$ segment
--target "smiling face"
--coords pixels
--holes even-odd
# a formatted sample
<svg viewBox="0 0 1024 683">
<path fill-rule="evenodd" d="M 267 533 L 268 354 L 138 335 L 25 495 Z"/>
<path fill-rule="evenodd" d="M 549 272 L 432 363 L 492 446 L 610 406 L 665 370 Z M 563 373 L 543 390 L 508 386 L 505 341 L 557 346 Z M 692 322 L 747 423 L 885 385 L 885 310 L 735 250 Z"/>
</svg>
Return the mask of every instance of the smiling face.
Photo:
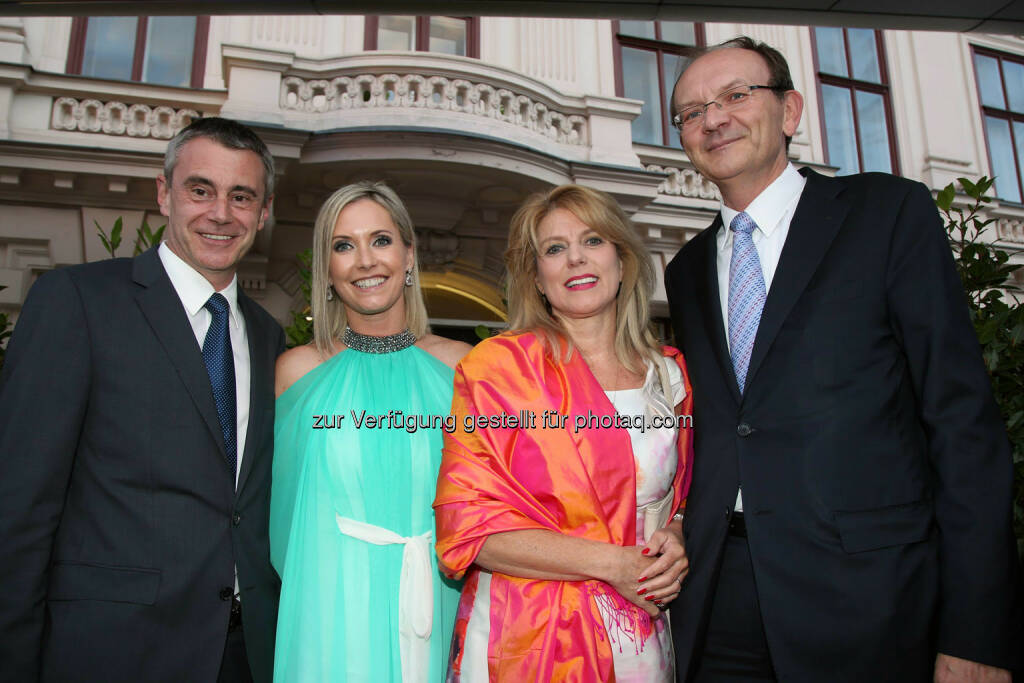
<svg viewBox="0 0 1024 683">
<path fill-rule="evenodd" d="M 343 303 L 350 326 L 358 332 L 380 336 L 399 332 L 407 326 L 404 301 L 405 273 L 413 268 L 413 247 L 403 244 L 399 231 L 387 210 L 371 199 L 364 198 L 348 204 L 338 215 L 331 242 L 331 254 L 328 269 L 329 283 Z"/>
<path fill-rule="evenodd" d="M 616 297 L 622 277 L 622 266 L 616 247 L 566 209 L 556 207 L 540 221 L 537 227 L 536 285 L 547 298 L 555 317 L 577 319 L 607 314 L 614 316 Z"/>
<path fill-rule="evenodd" d="M 262 229 L 268 213 L 269 199 L 265 197 L 264 170 L 260 157 L 253 151 L 230 149 L 209 138 L 197 137 L 186 143 L 179 153 L 171 180 L 162 175 L 157 177 L 158 201 L 162 213 L 168 220 L 164 239 L 171 250 L 209 281 L 217 291 L 230 284 L 239 262 L 254 242 L 257 232 Z"/>
<path fill-rule="evenodd" d="M 699 124 L 685 128 L 680 137 L 688 156 L 700 173 L 717 184 L 727 205 L 741 211 L 784 170 L 787 160 L 785 137 L 795 133 L 802 111 L 802 97 L 795 91 L 787 91 L 781 100 L 772 90 L 755 90 L 743 106 L 727 112 L 712 104 Z M 725 91 L 740 85 L 769 85 L 771 75 L 768 65 L 760 55 L 753 51 L 739 48 L 724 48 L 702 55 L 687 68 L 676 85 L 673 96 L 674 111 L 679 111 L 711 101 Z"/>
</svg>

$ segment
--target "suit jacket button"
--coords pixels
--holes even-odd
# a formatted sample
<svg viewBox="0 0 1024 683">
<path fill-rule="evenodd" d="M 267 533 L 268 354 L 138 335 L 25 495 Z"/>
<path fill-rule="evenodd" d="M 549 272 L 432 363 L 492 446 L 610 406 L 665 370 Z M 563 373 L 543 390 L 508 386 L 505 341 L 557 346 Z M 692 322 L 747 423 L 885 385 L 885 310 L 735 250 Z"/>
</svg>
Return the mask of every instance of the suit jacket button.
<svg viewBox="0 0 1024 683">
<path fill-rule="evenodd" d="M 232 517 L 232 526 L 237 527 L 240 525 L 241 520 L 241 516 L 239 513 L 235 512 Z"/>
<path fill-rule="evenodd" d="M 233 596 L 234 592 L 232 587 L 227 586 L 222 588 L 219 592 L 219 596 L 221 600 L 225 601 L 230 600 Z"/>
<path fill-rule="evenodd" d="M 736 430 L 737 434 L 741 437 L 746 437 L 751 434 L 753 430 L 750 425 L 744 422 L 739 424 Z"/>
</svg>

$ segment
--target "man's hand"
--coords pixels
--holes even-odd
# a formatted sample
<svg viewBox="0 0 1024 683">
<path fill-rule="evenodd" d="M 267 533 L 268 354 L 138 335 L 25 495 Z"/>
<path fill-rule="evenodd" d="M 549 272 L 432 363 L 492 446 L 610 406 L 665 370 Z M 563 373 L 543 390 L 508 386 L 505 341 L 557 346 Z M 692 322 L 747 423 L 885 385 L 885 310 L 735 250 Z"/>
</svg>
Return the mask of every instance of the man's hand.
<svg viewBox="0 0 1024 683">
<path fill-rule="evenodd" d="M 935 664 L 934 675 L 934 683 L 1011 683 L 1011 673 L 1007 670 L 940 653 L 938 653 Z"/>
</svg>

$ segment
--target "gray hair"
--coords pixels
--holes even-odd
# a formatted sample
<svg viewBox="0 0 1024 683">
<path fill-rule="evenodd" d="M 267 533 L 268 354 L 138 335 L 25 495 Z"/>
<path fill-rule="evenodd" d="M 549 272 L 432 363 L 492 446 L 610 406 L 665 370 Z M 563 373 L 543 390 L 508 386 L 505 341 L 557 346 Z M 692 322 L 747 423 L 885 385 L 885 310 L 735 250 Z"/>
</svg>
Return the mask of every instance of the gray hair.
<svg viewBox="0 0 1024 683">
<path fill-rule="evenodd" d="M 265 205 L 273 194 L 275 179 L 274 160 L 266 145 L 252 129 L 236 121 L 219 117 L 203 117 L 195 120 L 170 140 L 165 155 L 163 172 L 166 179 L 170 182 L 181 151 L 187 143 L 196 138 L 208 138 L 229 149 L 252 151 L 260 157 L 264 170 L 265 193 L 263 199 Z"/>
</svg>

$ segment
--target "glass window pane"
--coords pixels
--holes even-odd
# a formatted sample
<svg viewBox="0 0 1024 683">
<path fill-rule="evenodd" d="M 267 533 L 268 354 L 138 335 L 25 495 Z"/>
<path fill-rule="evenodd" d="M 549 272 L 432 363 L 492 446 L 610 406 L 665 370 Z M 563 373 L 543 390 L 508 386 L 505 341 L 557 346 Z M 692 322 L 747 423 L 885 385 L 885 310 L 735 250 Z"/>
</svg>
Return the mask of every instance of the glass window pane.
<svg viewBox="0 0 1024 683">
<path fill-rule="evenodd" d="M 691 22 L 665 21 L 660 21 L 661 41 L 691 46 L 696 45 L 696 37 L 695 24 Z"/>
<path fill-rule="evenodd" d="M 995 192 L 998 197 L 1007 201 L 1020 202 L 1021 199 L 1014 158 L 1014 150 L 1011 140 L 1008 122 L 1002 119 L 986 116 L 986 130 L 991 161 L 991 172 L 995 179 Z"/>
<path fill-rule="evenodd" d="M 127 80 L 131 80 L 134 57 L 137 22 L 137 17 L 90 17 L 88 21 L 82 68 L 83 75 L 105 78 Z"/>
<path fill-rule="evenodd" d="M 669 118 L 672 107 L 671 100 L 675 83 L 685 66 L 691 61 L 689 57 L 679 55 L 662 53 L 665 101 L 662 105 L 663 111 L 662 116 Z M 682 149 L 678 131 L 669 124 L 668 131 L 668 140 L 669 146 Z M 671 124 L 670 120 L 666 122 Z"/>
<path fill-rule="evenodd" d="M 1015 142 L 1016 151 L 1017 169 L 1021 168 L 1020 164 L 1024 161 L 1024 123 L 1013 121 L 1013 131 Z M 1008 183 L 1004 182 L 1004 186 Z"/>
<path fill-rule="evenodd" d="M 876 83 L 881 83 L 881 78 L 875 30 L 869 29 L 848 29 L 847 34 L 849 42 L 849 48 L 853 78 Z"/>
<path fill-rule="evenodd" d="M 820 72 L 846 77 L 848 76 L 842 28 L 822 27 L 816 27 L 814 32 L 816 39 L 819 66 Z"/>
<path fill-rule="evenodd" d="M 1019 121 L 1014 121 L 1014 141 L 1017 147 L 1017 168 L 1024 168 L 1020 165 L 1024 162 L 1024 124 Z M 1002 66 L 1006 67 L 1006 62 L 1002 62 Z M 1001 184 L 1005 186 L 1010 183 L 1005 182 Z"/>
<path fill-rule="evenodd" d="M 378 22 L 378 50 L 385 50 L 410 51 L 415 50 L 415 30 L 416 18 L 412 16 L 380 16 Z"/>
<path fill-rule="evenodd" d="M 858 123 L 864 171 L 892 172 L 891 153 L 884 101 L 881 95 L 857 90 L 856 98 Z"/>
<path fill-rule="evenodd" d="M 619 34 L 643 38 L 656 39 L 655 29 L 655 25 L 653 21 L 645 21 L 623 20 L 619 22 Z"/>
<path fill-rule="evenodd" d="M 1024 65 L 1007 60 L 1003 60 L 1003 73 L 1005 80 L 1006 94 L 1012 111 L 1020 113 L 1024 113 Z"/>
<path fill-rule="evenodd" d="M 190 86 L 196 25 L 196 17 L 161 17 L 148 18 L 147 35 L 141 81 L 163 85 L 185 87 Z"/>
<path fill-rule="evenodd" d="M 1005 109 L 1005 101 L 1003 95 L 999 70 L 998 60 L 988 56 L 975 54 L 975 62 L 981 99 L 984 105 Z"/>
<path fill-rule="evenodd" d="M 455 55 L 466 56 L 466 20 L 447 17 L 430 17 L 429 51 Z"/>
<path fill-rule="evenodd" d="M 632 137 L 635 142 L 659 145 L 663 144 L 659 105 L 660 99 L 656 58 L 657 52 L 622 47 L 622 64 L 624 96 L 628 98 L 643 100 L 644 106 L 640 116 L 632 122 Z"/>
<path fill-rule="evenodd" d="M 853 121 L 851 95 L 848 89 L 822 84 L 822 90 L 826 135 L 830 164 L 839 168 L 837 175 L 853 174 L 859 172 L 855 134 Z"/>
</svg>

